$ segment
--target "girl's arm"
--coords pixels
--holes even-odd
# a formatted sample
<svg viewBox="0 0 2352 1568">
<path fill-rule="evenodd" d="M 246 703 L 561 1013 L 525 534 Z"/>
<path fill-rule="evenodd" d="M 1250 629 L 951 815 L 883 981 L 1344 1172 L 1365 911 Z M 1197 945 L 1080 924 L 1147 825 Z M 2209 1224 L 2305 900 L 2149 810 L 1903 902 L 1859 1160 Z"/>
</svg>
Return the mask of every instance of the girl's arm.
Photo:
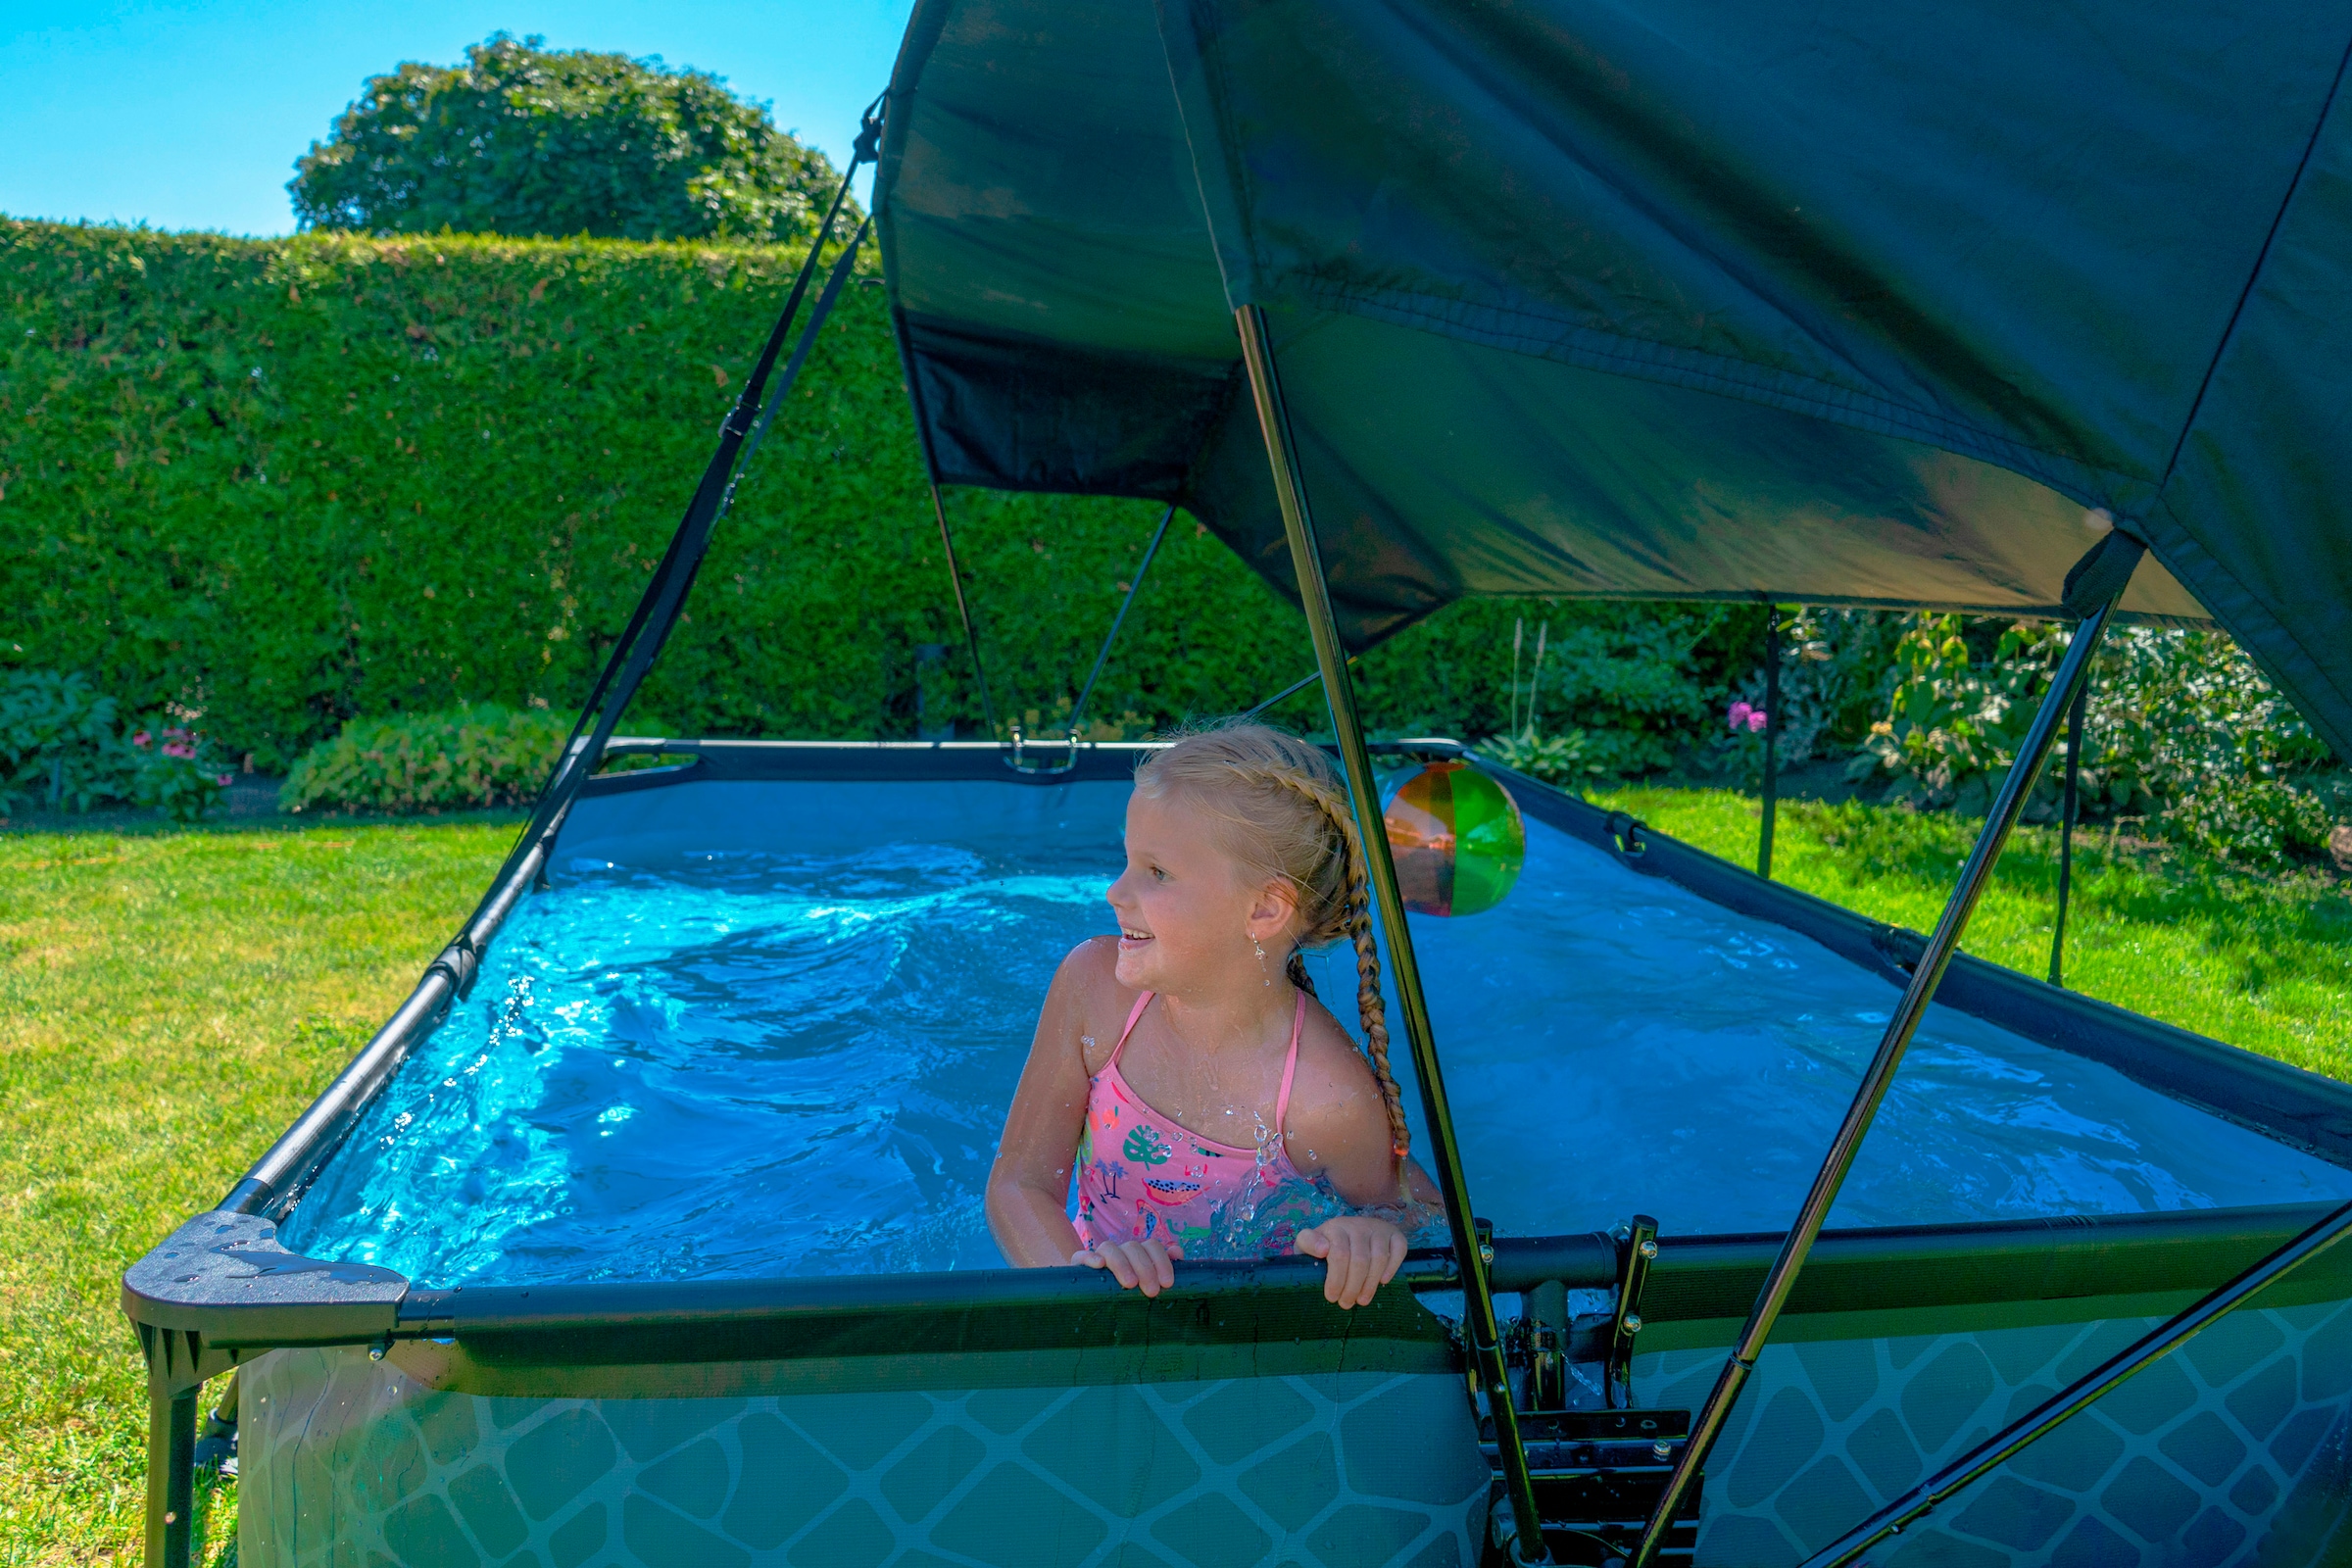
<svg viewBox="0 0 2352 1568">
<path fill-rule="evenodd" d="M 1019 1267 L 1069 1265 L 1082 1245 L 1066 1213 L 1072 1166 L 1082 1131 L 1089 1088 L 1083 1036 L 1093 995 L 1105 984 L 1117 988 L 1096 940 L 1076 947 L 1057 969 L 1042 1009 L 1031 1051 L 1011 1106 L 988 1183 L 986 1208 L 991 1231 L 1008 1261 Z"/>
<path fill-rule="evenodd" d="M 1303 1107 L 1295 1097 L 1287 1130 L 1295 1164 L 1309 1174 L 1318 1169 L 1342 1199 L 1353 1206 L 1396 1211 L 1440 1200 L 1434 1184 L 1415 1160 L 1396 1160 L 1385 1106 L 1370 1072 L 1350 1048 L 1342 1062 L 1309 1093 Z M 1407 1252 L 1406 1232 L 1395 1221 L 1373 1214 L 1344 1215 L 1299 1233 L 1296 1241 L 1298 1251 L 1326 1261 L 1326 1298 L 1345 1308 L 1370 1304 L 1381 1286 L 1393 1278 Z"/>
</svg>

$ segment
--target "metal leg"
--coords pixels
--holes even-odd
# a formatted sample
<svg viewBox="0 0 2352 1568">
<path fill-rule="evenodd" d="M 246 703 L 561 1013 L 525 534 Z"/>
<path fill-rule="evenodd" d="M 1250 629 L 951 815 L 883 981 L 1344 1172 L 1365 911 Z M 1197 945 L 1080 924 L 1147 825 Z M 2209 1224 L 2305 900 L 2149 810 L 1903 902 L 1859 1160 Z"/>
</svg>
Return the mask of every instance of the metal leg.
<svg viewBox="0 0 2352 1568">
<path fill-rule="evenodd" d="M 195 1430 L 199 1387 L 174 1390 L 167 1383 L 151 1379 L 147 1477 L 145 1558 L 148 1568 L 187 1568 L 191 1556 Z"/>
<path fill-rule="evenodd" d="M 2063 958 L 2066 923 L 2071 894 L 2073 827 L 2079 811 L 2079 779 L 2088 687 L 2086 680 L 2070 707 L 2068 724 L 2068 754 L 2065 769 L 2060 827 L 2060 865 L 2048 980 L 2053 987 L 2063 987 Z"/>
<path fill-rule="evenodd" d="M 2133 540 L 2108 536 L 2125 555 L 2089 556 L 2075 571 L 2099 583 L 2106 597 L 2082 619 L 1990 809 L 1987 820 L 1912 977 L 1716 1385 L 1692 1424 L 1690 1436 L 1628 1568 L 1645 1568 L 1667 1536 L 1668 1529 L 1745 1384 L 1919 1024 L 2055 740 L 2064 713 L 2080 692 L 2141 549 Z"/>
<path fill-rule="evenodd" d="M 1780 692 L 1781 644 L 1778 605 L 1768 605 L 1765 646 L 1765 750 L 1762 780 L 1762 807 L 1757 874 L 1767 880 L 1771 879 L 1778 796 L 1777 743 L 1782 721 Z"/>
<path fill-rule="evenodd" d="M 1270 337 L 1261 309 L 1249 305 L 1235 313 L 1305 611 L 1364 847 L 1369 878 L 1389 942 L 1389 958 L 1428 1123 L 1429 1160 L 1446 1201 L 1463 1287 L 1474 1370 L 1490 1404 L 1516 1532 L 1513 1552 L 1522 1563 L 1549 1563 L 1510 1390 L 1486 1257 L 1478 1236 L 1395 868 L 1391 858 L 1376 782 L 1365 744 L 1277 375 Z"/>
</svg>

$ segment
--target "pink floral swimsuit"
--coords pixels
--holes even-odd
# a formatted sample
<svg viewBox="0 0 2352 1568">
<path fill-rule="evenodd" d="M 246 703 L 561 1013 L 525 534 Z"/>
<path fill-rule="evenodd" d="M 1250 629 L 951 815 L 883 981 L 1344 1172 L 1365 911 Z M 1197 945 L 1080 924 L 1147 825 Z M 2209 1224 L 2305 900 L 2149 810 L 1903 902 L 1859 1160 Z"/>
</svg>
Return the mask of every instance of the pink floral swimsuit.
<svg viewBox="0 0 2352 1568">
<path fill-rule="evenodd" d="M 1078 1149 L 1078 1212 L 1073 1223 L 1086 1247 L 1154 1238 L 1179 1246 L 1198 1246 L 1210 1240 L 1214 1217 L 1238 1198 L 1261 1196 L 1302 1179 L 1286 1152 L 1283 1134 L 1306 1003 L 1300 994 L 1277 1099 L 1271 1136 L 1265 1150 L 1223 1145 L 1191 1132 L 1147 1104 L 1118 1072 L 1118 1057 L 1154 993 L 1146 992 L 1138 999 L 1108 1060 L 1091 1080 L 1085 1127 Z M 1292 1236 L 1286 1232 L 1263 1239 L 1270 1251 L 1289 1251 Z"/>
</svg>

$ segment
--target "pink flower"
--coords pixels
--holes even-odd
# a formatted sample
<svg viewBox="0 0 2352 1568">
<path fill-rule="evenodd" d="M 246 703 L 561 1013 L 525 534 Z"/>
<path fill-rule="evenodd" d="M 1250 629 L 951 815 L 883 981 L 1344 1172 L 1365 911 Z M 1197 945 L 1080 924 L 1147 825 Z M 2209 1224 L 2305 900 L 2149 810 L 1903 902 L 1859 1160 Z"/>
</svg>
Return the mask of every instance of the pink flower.
<svg viewBox="0 0 2352 1568">
<path fill-rule="evenodd" d="M 168 741 L 162 749 L 162 754 L 167 757 L 178 759 L 187 759 L 195 757 L 195 749 L 183 742 Z"/>
<path fill-rule="evenodd" d="M 183 727 L 169 727 L 164 732 L 166 739 L 172 741 L 185 742 L 191 739 L 191 733 Z"/>
<path fill-rule="evenodd" d="M 132 743 L 136 748 L 145 749 L 150 745 L 151 738 L 149 732 L 145 730 L 141 730 L 132 737 Z"/>
<path fill-rule="evenodd" d="M 222 788 L 229 787 L 235 775 L 231 772 L 221 772 L 217 777 L 217 784 Z"/>
<path fill-rule="evenodd" d="M 1729 727 L 1735 731 L 1749 726 L 1754 710 L 1746 702 L 1739 701 L 1732 704 L 1727 714 Z"/>
<path fill-rule="evenodd" d="M 1769 721 L 1767 712 L 1761 709 L 1751 710 L 1747 717 L 1747 725 L 1751 733 L 1759 733 L 1765 730 Z"/>
</svg>

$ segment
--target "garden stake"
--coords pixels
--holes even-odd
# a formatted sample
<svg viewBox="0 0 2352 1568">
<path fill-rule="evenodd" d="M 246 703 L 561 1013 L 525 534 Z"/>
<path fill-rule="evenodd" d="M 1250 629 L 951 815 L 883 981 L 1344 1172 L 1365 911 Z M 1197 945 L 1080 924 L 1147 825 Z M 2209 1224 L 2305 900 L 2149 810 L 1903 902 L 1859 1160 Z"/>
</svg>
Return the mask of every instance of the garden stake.
<svg viewBox="0 0 2352 1568">
<path fill-rule="evenodd" d="M 2079 779 L 2088 687 L 2087 681 L 2070 706 L 2066 761 L 2060 826 L 2060 866 L 2048 978 L 2052 987 L 2063 987 L 2063 956 L 2066 925 L 2071 892 L 2073 830 L 2079 808 Z"/>
<path fill-rule="evenodd" d="M 1781 722 L 1780 672 L 1781 652 L 1778 605 L 1768 605 L 1765 638 L 1765 717 L 1761 818 L 1757 872 L 1760 878 L 1771 880 L 1777 807 L 1777 741 Z"/>
</svg>

